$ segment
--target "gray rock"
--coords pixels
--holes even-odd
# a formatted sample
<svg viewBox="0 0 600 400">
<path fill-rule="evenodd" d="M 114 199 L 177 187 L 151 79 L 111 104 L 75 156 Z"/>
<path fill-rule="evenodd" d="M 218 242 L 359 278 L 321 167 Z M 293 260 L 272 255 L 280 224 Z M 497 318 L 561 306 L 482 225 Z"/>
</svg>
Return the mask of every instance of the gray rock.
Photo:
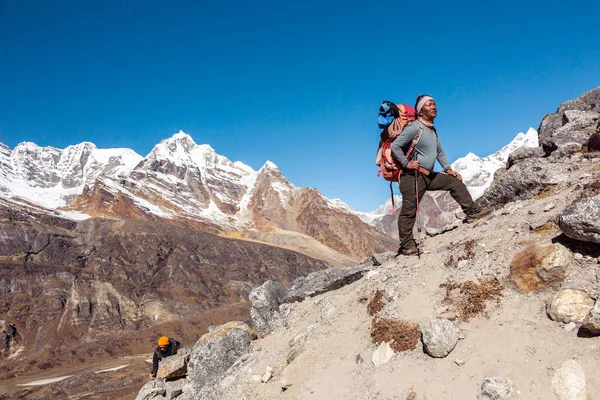
<svg viewBox="0 0 600 400">
<path fill-rule="evenodd" d="M 463 223 L 459 221 L 444 226 L 441 228 L 437 229 L 426 227 L 425 230 L 426 235 L 430 236 L 431 237 L 435 236 L 451 231 L 455 229 L 460 225 Z"/>
<path fill-rule="evenodd" d="M 180 349 L 177 354 L 163 359 L 159 364 L 159 368 L 157 372 L 157 378 L 172 379 L 186 376 L 187 372 L 187 366 L 191 351 L 192 350 L 186 349 Z"/>
<path fill-rule="evenodd" d="M 582 328 L 591 333 L 595 335 L 600 335 L 600 300 L 596 300 L 596 301 L 592 309 L 583 321 Z"/>
<path fill-rule="evenodd" d="M 512 398 L 515 391 L 514 384 L 511 379 L 503 377 L 487 377 L 483 380 L 481 388 L 482 392 L 479 398 L 482 400 L 503 400 Z"/>
<path fill-rule="evenodd" d="M 573 203 L 560 213 L 559 220 L 559 226 L 565 235 L 571 238 L 583 241 L 595 243 L 600 243 L 600 194 L 593 197 L 577 201 Z"/>
<path fill-rule="evenodd" d="M 567 154 L 574 148 L 581 147 L 589 138 L 593 130 L 594 122 L 598 119 L 600 110 L 600 104 L 597 99 L 600 95 L 600 87 L 583 94 L 576 100 L 567 101 L 560 106 L 555 114 L 549 114 L 544 117 L 538 129 L 539 141 L 546 155 L 549 155 L 555 151 L 562 148 L 562 152 Z"/>
<path fill-rule="evenodd" d="M 180 379 L 172 381 L 165 381 L 166 395 L 166 399 L 171 400 L 179 396 L 183 393 L 183 387 L 190 382 L 186 379 Z"/>
<path fill-rule="evenodd" d="M 282 319 L 279 312 L 279 307 L 286 295 L 287 291 L 284 286 L 277 282 L 269 280 L 262 285 L 252 290 L 249 295 L 249 298 L 252 303 L 252 307 L 250 312 L 252 320 L 260 334 L 264 336 L 270 334 L 273 330 L 282 325 Z"/>
<path fill-rule="evenodd" d="M 600 280 L 600 269 L 596 270 L 596 278 L 599 282 Z"/>
<path fill-rule="evenodd" d="M 165 385 L 164 380 L 160 379 L 154 379 L 143 386 L 140 390 L 135 400 L 151 400 L 166 399 L 166 389 Z"/>
<path fill-rule="evenodd" d="M 423 344 L 426 352 L 433 357 L 439 358 L 446 357 L 455 347 L 459 338 L 459 328 L 458 323 L 445 319 L 434 319 L 429 321 L 421 326 Z"/>
<path fill-rule="evenodd" d="M 551 380 L 552 389 L 557 396 L 559 400 L 586 400 L 587 398 L 586 378 L 580 365 L 574 360 L 568 360 L 556 371 Z"/>
<path fill-rule="evenodd" d="M 373 364 L 377 367 L 383 365 L 389 361 L 395 354 L 393 350 L 387 342 L 382 342 L 373 354 L 372 359 Z"/>
<path fill-rule="evenodd" d="M 363 277 L 370 267 L 362 266 L 334 269 L 332 268 L 314 272 L 305 277 L 300 277 L 293 281 L 286 297 L 282 302 L 289 303 L 301 301 L 307 298 L 335 290 L 352 283 Z"/>
<path fill-rule="evenodd" d="M 526 159 L 534 157 L 537 158 L 544 156 L 545 153 L 541 147 L 522 147 L 517 149 L 510 153 L 507 160 L 506 169 L 510 169 L 514 165 L 525 160 Z"/>
<path fill-rule="evenodd" d="M 375 266 L 379 266 L 391 260 L 393 260 L 396 255 L 396 253 L 392 252 L 384 252 L 386 253 L 381 253 L 373 254 L 371 258 L 372 264 Z"/>
<path fill-rule="evenodd" d="M 241 327 L 225 324 L 223 329 L 219 329 L 205 335 L 194 346 L 188 365 L 188 373 L 187 377 L 193 387 L 192 398 L 197 399 L 211 399 L 218 398 L 218 384 L 226 375 L 228 371 L 240 357 L 248 352 L 253 337 L 249 327 Z"/>
<path fill-rule="evenodd" d="M 514 165 L 509 169 L 500 169 L 496 171 L 493 182 L 482 197 L 476 202 L 482 206 L 497 208 L 511 202 L 518 200 L 525 200 L 531 198 L 537 194 L 544 186 L 557 184 L 569 180 L 569 174 L 567 173 L 568 165 L 564 163 L 553 162 L 545 158 L 530 158 Z"/>
</svg>

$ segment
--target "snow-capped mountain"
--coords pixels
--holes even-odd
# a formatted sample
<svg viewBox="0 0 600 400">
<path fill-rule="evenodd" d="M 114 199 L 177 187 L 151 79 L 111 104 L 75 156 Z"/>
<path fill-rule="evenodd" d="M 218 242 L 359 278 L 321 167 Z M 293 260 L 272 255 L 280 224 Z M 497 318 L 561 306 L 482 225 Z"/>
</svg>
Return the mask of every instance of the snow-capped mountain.
<svg viewBox="0 0 600 400">
<path fill-rule="evenodd" d="M 307 235 L 346 256 L 359 257 L 377 249 L 386 250 L 390 244 L 390 240 L 362 221 L 340 200 L 329 200 L 315 189 L 296 187 L 289 182 L 274 163 L 267 161 L 258 171 L 240 162 L 233 162 L 218 153 L 207 144 L 196 144 L 189 134 L 180 132 L 156 145 L 145 158 L 128 149 L 101 150 L 91 143 L 82 143 L 62 150 L 50 147 L 42 148 L 32 143 L 21 143 L 12 151 L 4 145 L 0 145 L 0 195 L 11 200 L 33 204 L 62 213 L 71 218 L 92 217 L 161 219 L 215 233 L 246 232 L 244 237 L 254 237 L 249 232 L 269 232 L 269 240 L 282 241 L 274 232 L 287 232 L 285 241 L 289 242 L 290 233 Z M 345 230 L 352 226 L 357 235 L 346 239 Z"/>
<path fill-rule="evenodd" d="M 509 155 L 515 150 L 521 147 L 538 147 L 538 132 L 531 127 L 526 134 L 520 133 L 508 144 L 494 154 L 481 158 L 474 154 L 470 153 L 452 163 L 452 168 L 460 173 L 470 192 L 474 199 L 481 197 L 485 191 L 492 183 L 494 174 L 499 168 L 505 167 Z"/>
<path fill-rule="evenodd" d="M 143 158 L 131 149 L 98 149 L 94 144 L 86 142 L 67 147 L 63 150 L 51 147 L 40 147 L 30 142 L 19 143 L 12 152 L 7 146 L 0 144 L 0 194 L 7 197 L 17 197 L 38 205 L 52 209 L 66 205 L 73 201 L 81 193 L 86 185 L 92 185 L 98 176 L 110 176 L 116 179 L 127 175 Z"/>
</svg>

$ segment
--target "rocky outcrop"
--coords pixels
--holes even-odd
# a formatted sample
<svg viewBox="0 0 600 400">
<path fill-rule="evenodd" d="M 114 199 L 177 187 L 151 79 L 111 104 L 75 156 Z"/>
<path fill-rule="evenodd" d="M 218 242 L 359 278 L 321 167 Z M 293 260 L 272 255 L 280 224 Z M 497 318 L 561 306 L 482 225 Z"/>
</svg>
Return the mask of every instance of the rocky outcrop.
<svg viewBox="0 0 600 400">
<path fill-rule="evenodd" d="M 190 356 L 191 351 L 188 349 L 180 349 L 175 355 L 165 358 L 159 363 L 159 367 L 157 373 L 157 378 L 170 379 L 175 379 L 183 377 L 187 375 L 187 366 Z"/>
<path fill-rule="evenodd" d="M 303 299 L 325 293 L 329 291 L 338 289 L 355 281 L 363 277 L 366 272 L 370 267 L 363 265 L 351 267 L 340 269 L 328 269 L 312 273 L 305 277 L 300 277 L 295 280 L 291 286 L 283 302 L 290 303 L 305 300 Z"/>
<path fill-rule="evenodd" d="M 561 229 L 568 237 L 587 242 L 596 243 L 600 243 L 600 195 L 577 201 L 562 211 L 559 217 L 559 225 Z"/>
<path fill-rule="evenodd" d="M 261 335 L 266 336 L 283 323 L 279 313 L 279 307 L 287 293 L 287 289 L 279 283 L 269 280 L 262 285 L 252 290 L 249 295 L 249 298 L 252 303 L 252 307 L 250 313 L 252 319 L 258 331 Z"/>
<path fill-rule="evenodd" d="M 235 325 L 228 324 L 205 335 L 194 345 L 188 366 L 187 378 L 194 389 L 194 398 L 210 400 L 218 398 L 218 385 L 231 366 L 249 349 L 250 343 L 255 337 L 251 332 L 250 328 L 241 323 L 235 323 Z"/>
<path fill-rule="evenodd" d="M 497 208 L 513 201 L 529 199 L 539 193 L 542 188 L 568 181 L 569 177 L 568 171 L 569 166 L 563 163 L 544 158 L 537 158 L 533 157 L 524 159 L 524 160 L 511 166 L 510 169 L 501 169 L 497 170 L 492 184 L 485 193 L 477 202 L 483 206 Z"/>
<path fill-rule="evenodd" d="M 583 145 L 589 138 L 596 128 L 595 122 L 600 118 L 600 88 L 596 88 L 581 95 L 578 99 L 565 102 L 559 106 L 557 112 L 553 114 L 549 114 L 544 117 L 538 129 L 540 144 L 544 150 L 545 154 L 549 155 L 560 149 L 560 153 L 569 154 L 575 151 L 580 151 Z"/>
</svg>

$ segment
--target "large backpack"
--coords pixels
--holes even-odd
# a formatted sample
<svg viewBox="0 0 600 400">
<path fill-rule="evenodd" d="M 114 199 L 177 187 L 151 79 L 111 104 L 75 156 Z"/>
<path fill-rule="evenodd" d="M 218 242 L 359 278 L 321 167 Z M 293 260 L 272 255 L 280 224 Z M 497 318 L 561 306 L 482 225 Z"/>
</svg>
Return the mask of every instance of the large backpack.
<svg viewBox="0 0 600 400">
<path fill-rule="evenodd" d="M 395 161 L 392 157 L 391 148 L 391 144 L 395 138 L 399 136 L 405 126 L 409 123 L 415 120 L 415 115 L 414 108 L 408 105 L 402 104 L 397 105 L 385 100 L 380 106 L 378 118 L 378 125 L 382 130 L 376 156 L 376 163 L 380 168 L 377 174 L 390 182 L 390 188 L 392 203 L 392 213 L 395 213 L 395 208 L 392 184 L 394 182 L 399 182 L 403 170 Z M 423 127 L 419 124 L 419 129 L 417 134 L 413 140 L 409 149 L 406 154 L 406 158 L 410 157 L 423 132 Z"/>
</svg>

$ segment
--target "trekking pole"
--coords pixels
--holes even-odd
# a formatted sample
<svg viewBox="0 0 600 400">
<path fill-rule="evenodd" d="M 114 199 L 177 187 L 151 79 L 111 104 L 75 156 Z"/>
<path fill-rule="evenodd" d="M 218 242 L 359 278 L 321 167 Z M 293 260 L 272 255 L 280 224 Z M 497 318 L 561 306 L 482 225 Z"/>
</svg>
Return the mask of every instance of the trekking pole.
<svg viewBox="0 0 600 400">
<path fill-rule="evenodd" d="M 421 231 L 420 220 L 419 201 L 418 178 L 418 173 L 419 173 L 418 169 L 419 168 L 415 169 L 415 186 L 416 208 L 416 217 L 415 217 L 417 225 L 417 240 L 416 238 L 417 252 L 418 257 L 420 260 L 420 237 Z"/>
</svg>

